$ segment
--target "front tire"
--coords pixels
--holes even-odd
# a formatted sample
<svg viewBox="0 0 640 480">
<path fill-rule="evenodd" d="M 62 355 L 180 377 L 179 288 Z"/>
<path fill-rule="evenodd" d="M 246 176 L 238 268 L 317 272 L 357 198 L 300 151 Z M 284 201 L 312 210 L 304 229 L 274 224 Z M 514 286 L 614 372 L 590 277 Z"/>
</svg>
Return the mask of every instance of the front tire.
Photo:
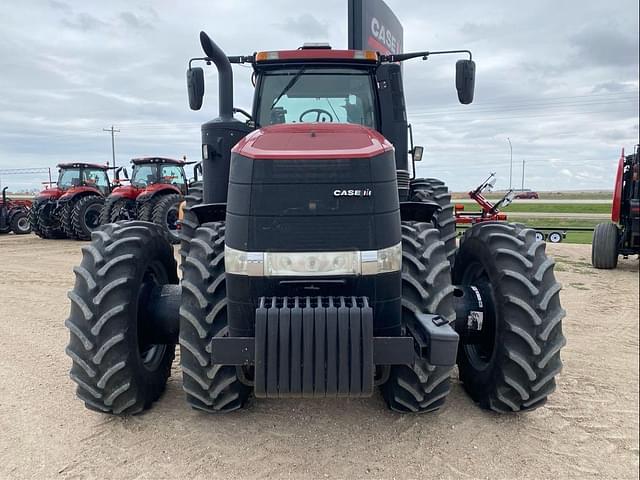
<svg viewBox="0 0 640 480">
<path fill-rule="evenodd" d="M 118 224 L 109 224 L 94 232 L 92 244 L 82 247 L 83 258 L 80 265 L 74 269 L 76 280 L 74 288 L 68 295 L 71 301 L 70 315 L 65 323 L 70 331 L 70 342 L 65 352 L 73 359 L 70 377 L 77 385 L 77 395 L 89 409 L 117 415 L 128 415 L 140 413 L 160 397 L 165 388 L 175 351 L 175 345 L 147 345 L 139 337 L 138 311 L 144 302 L 151 287 L 178 283 L 177 270 L 172 248 L 160 228 L 152 224 L 141 222 L 125 222 Z"/>
<path fill-rule="evenodd" d="M 191 244 L 190 252 L 183 266 L 182 301 L 180 312 L 180 343 L 183 378 L 183 386 L 188 402 L 193 408 L 209 412 L 228 412 L 242 408 L 248 399 L 251 389 L 239 381 L 235 366 L 212 364 L 209 345 L 213 337 L 226 336 L 228 331 L 226 285 L 224 261 L 224 244 L 225 226 L 224 222 L 207 223 L 197 229 Z"/>
<path fill-rule="evenodd" d="M 453 289 L 451 282 L 450 266 L 446 256 L 445 244 L 441 241 L 439 231 L 430 223 L 402 222 L 402 316 L 410 319 L 415 311 L 439 315 L 450 321 L 455 319 L 453 304 Z M 434 366 L 423 360 L 417 360 L 414 365 L 392 366 L 389 379 L 381 388 L 384 399 L 391 410 L 402 413 L 418 413 L 434 411 L 442 407 L 450 390 L 450 379 L 451 367 Z"/>
<path fill-rule="evenodd" d="M 555 388 L 555 377 L 562 369 L 560 353 L 566 342 L 562 329 L 561 320 L 566 315 L 560 304 L 559 293 L 562 286 L 556 281 L 553 270 L 554 261 L 545 255 L 545 242 L 536 240 L 536 231 L 521 225 L 496 222 L 485 222 L 473 226 L 464 233 L 454 264 L 453 279 L 455 285 L 473 286 L 477 289 L 492 292 L 482 299 L 492 312 L 484 321 L 482 328 L 484 337 L 481 343 L 465 344 L 462 338 L 458 350 L 458 366 L 461 380 L 470 397 L 483 408 L 499 412 L 510 412 L 532 410 L 544 404 Z"/>
<path fill-rule="evenodd" d="M 610 222 L 598 224 L 594 230 L 592 242 L 592 264 L 595 268 L 602 269 L 612 269 L 616 268 L 618 261 L 618 241 L 620 233 L 617 226 Z"/>
</svg>

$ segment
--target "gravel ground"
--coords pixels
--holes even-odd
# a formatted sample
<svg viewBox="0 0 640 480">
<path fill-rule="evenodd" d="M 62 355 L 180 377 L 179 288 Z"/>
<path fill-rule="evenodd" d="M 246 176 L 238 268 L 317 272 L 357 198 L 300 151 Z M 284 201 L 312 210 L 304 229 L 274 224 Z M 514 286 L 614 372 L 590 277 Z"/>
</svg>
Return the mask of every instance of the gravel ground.
<svg viewBox="0 0 640 480">
<path fill-rule="evenodd" d="M 531 413 L 502 416 L 479 410 L 466 396 L 460 384 L 456 382 L 444 410 L 422 416 L 400 415 L 387 411 L 380 396 L 358 400 L 264 400 L 252 402 L 247 410 L 224 416 L 211 416 L 191 410 L 184 402 L 179 369 L 176 365 L 165 394 L 149 413 L 131 418 L 113 418 L 89 411 L 74 396 L 74 386 L 68 377 L 70 360 L 63 352 L 69 336 L 63 322 L 68 312 L 66 293 L 73 283 L 72 267 L 80 261 L 80 243 L 3 235 L 0 240 L 0 478 L 373 478 L 638 478 L 639 445 L 638 342 L 638 260 L 622 260 L 617 271 L 596 271 L 589 265 L 590 245 L 550 245 L 548 249 L 557 259 L 557 274 L 564 287 L 561 299 L 568 315 L 563 324 L 568 343 L 563 352 L 564 367 L 556 392 L 545 406 Z"/>
</svg>

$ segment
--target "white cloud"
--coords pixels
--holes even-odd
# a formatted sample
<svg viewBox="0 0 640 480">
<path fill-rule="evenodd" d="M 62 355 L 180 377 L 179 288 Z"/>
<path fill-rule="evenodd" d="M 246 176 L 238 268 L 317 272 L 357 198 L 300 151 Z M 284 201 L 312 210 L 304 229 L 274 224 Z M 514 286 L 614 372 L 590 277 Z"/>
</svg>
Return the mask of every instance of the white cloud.
<svg viewBox="0 0 640 480">
<path fill-rule="evenodd" d="M 535 189 L 612 188 L 615 165 L 622 145 L 630 149 L 638 140 L 638 2 L 630 0 L 556 2 L 551 0 L 515 4 L 496 0 L 432 5 L 418 0 L 387 0 L 404 24 L 406 50 L 471 48 L 477 63 L 476 99 L 472 106 L 458 105 L 454 85 L 454 59 L 450 57 L 433 57 L 425 62 L 415 60 L 404 64 L 406 101 L 417 144 L 426 145 L 424 161 L 419 166 L 420 175 L 441 177 L 457 190 L 466 190 L 495 170 L 499 175 L 498 187 L 509 186 L 509 150 L 506 137 L 513 142 L 513 186 L 520 186 L 522 161 L 526 161 L 527 186 Z M 289 0 L 225 2 L 210 3 L 187 0 L 178 2 L 91 2 L 55 0 L 48 2 L 1 2 L 0 14 L 0 168 L 48 166 L 71 159 L 103 162 L 110 157 L 110 137 L 101 130 L 113 124 L 121 129 L 115 145 L 119 163 L 141 154 L 199 157 L 199 124 L 215 115 L 217 83 L 213 70 L 208 71 L 205 106 L 201 112 L 191 112 L 187 105 L 184 71 L 189 57 L 201 55 L 197 33 L 204 28 L 230 54 L 247 54 L 259 50 L 298 48 L 303 41 L 328 41 L 336 48 L 346 48 L 347 0 L 325 0 L 319 10 L 317 4 Z M 235 103 L 246 110 L 251 107 L 250 69 L 235 67 Z M 41 179 L 13 177 L 19 187 Z"/>
</svg>

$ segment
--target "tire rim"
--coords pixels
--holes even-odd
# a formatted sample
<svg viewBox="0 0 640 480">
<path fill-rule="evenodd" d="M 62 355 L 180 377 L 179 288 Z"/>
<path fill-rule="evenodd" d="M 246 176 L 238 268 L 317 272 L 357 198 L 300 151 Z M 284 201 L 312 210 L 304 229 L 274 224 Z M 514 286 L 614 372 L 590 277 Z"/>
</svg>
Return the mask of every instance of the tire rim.
<svg viewBox="0 0 640 480">
<path fill-rule="evenodd" d="M 27 217 L 23 217 L 18 220 L 18 229 L 23 232 L 24 232 L 28 231 L 30 227 L 30 223 L 28 218 Z"/>
<path fill-rule="evenodd" d="M 102 206 L 98 204 L 94 204 L 89 207 L 85 213 L 84 217 L 84 221 L 87 228 L 91 231 L 95 229 L 101 224 L 99 219 Z"/>
<path fill-rule="evenodd" d="M 549 241 L 553 243 L 559 243 L 561 239 L 560 236 L 561 235 L 557 233 L 553 233 L 549 235 Z"/>
<path fill-rule="evenodd" d="M 137 331 L 139 357 L 143 365 L 148 371 L 155 371 L 161 362 L 166 350 L 167 346 L 162 344 L 147 344 L 142 341 L 141 328 L 143 327 L 138 320 Z M 141 305 L 147 302 L 152 291 L 156 287 L 158 287 L 167 282 L 166 273 L 161 265 L 151 265 L 144 274 L 138 298 L 138 313 L 142 310 Z"/>
<path fill-rule="evenodd" d="M 479 287 L 483 292 L 492 292 L 488 295 L 483 295 L 482 300 L 490 309 L 493 314 L 487 316 L 483 325 L 483 335 L 487 341 L 476 344 L 467 344 L 463 345 L 463 349 L 467 358 L 476 370 L 485 370 L 492 362 L 496 352 L 497 331 L 495 301 L 493 298 L 493 292 L 488 274 L 482 264 L 477 261 L 469 263 L 462 276 L 461 284 L 466 285 Z"/>
<path fill-rule="evenodd" d="M 540 241 L 544 241 L 544 234 L 540 232 L 536 232 L 536 240 Z"/>
<path fill-rule="evenodd" d="M 170 236 L 174 239 L 180 239 L 180 233 L 177 227 L 178 225 L 178 205 L 174 205 L 168 210 L 166 220 L 167 228 Z"/>
</svg>

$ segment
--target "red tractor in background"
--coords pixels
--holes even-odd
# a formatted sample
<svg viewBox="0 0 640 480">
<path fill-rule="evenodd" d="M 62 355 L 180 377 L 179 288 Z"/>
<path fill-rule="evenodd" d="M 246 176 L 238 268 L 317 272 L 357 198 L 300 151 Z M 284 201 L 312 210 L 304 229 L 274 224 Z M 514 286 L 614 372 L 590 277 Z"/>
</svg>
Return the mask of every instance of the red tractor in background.
<svg viewBox="0 0 640 480">
<path fill-rule="evenodd" d="M 108 166 L 104 165 L 74 162 L 56 165 L 59 169 L 59 176 L 55 186 L 51 185 L 39 193 L 35 200 L 30 213 L 30 221 L 32 230 L 42 238 L 67 238 L 83 240 L 89 240 L 91 232 L 100 225 L 99 218 L 106 196 L 111 192 L 111 186 L 107 174 Z"/>
<path fill-rule="evenodd" d="M 140 220 L 152 222 L 160 225 L 167 230 L 173 243 L 178 243 L 180 239 L 178 227 L 178 215 L 180 203 L 188 192 L 188 184 L 183 166 L 192 162 L 161 157 L 132 158 L 133 169 L 131 179 L 128 185 L 120 185 L 113 189 L 105 204 L 100 217 L 100 224 L 112 223 L 121 220 Z M 116 171 L 117 184 L 119 184 L 119 171 Z M 127 178 L 126 170 L 122 170 Z"/>
<path fill-rule="evenodd" d="M 612 222 L 598 224 L 594 231 L 592 245 L 592 263 L 595 268 L 602 269 L 611 269 L 616 268 L 619 254 L 625 256 L 640 254 L 640 145 L 636 145 L 634 154 L 625 156 L 623 149 L 619 160 L 613 197 L 611 217 Z"/>
<path fill-rule="evenodd" d="M 0 234 L 8 233 L 12 231 L 16 234 L 27 234 L 31 232 L 31 228 L 28 217 L 32 204 L 31 200 L 15 200 L 9 199 L 6 195 L 7 186 L 2 189 L 2 199 L 0 202 Z"/>
<path fill-rule="evenodd" d="M 495 204 L 484 197 L 483 192 L 492 190 L 496 182 L 495 173 L 492 172 L 487 179 L 476 188 L 468 193 L 469 197 L 478 203 L 481 208 L 481 212 L 464 212 L 464 205 L 460 204 L 455 204 L 455 210 L 456 224 L 473 224 L 490 221 L 507 221 L 507 214 L 500 213 L 500 209 L 505 207 L 512 203 L 514 198 L 514 193 L 511 189 Z"/>
</svg>

